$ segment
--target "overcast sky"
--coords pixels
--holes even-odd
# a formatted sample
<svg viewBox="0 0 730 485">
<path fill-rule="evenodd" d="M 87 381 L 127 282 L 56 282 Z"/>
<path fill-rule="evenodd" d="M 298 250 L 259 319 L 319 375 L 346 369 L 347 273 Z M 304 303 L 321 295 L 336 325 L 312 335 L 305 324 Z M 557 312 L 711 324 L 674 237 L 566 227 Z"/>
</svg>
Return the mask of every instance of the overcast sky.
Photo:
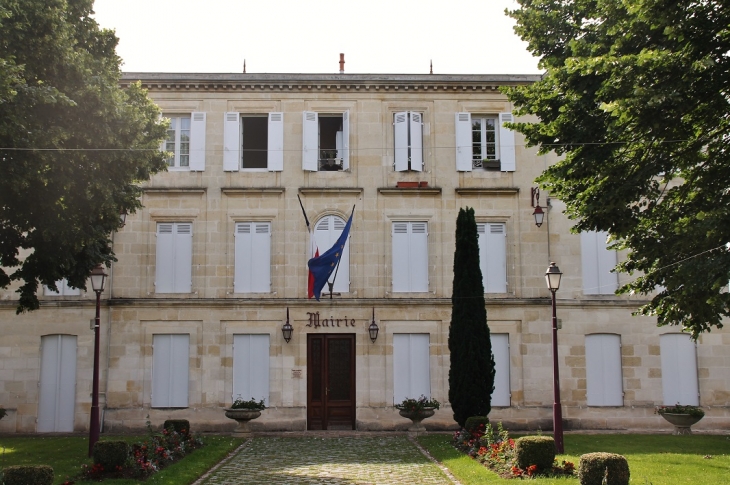
<svg viewBox="0 0 730 485">
<path fill-rule="evenodd" d="M 345 53 L 345 71 L 351 73 L 428 73 L 431 59 L 435 74 L 538 74 L 537 61 L 513 31 L 514 21 L 503 13 L 506 8 L 515 9 L 519 6 L 515 0 L 368 0 L 361 2 L 342 0 L 257 0 L 95 0 L 96 19 L 102 27 L 115 29 L 119 40 L 118 53 L 124 61 L 123 70 L 130 72 L 241 72 L 245 58 L 248 73 L 333 73 L 339 70 L 339 53 Z"/>
</svg>

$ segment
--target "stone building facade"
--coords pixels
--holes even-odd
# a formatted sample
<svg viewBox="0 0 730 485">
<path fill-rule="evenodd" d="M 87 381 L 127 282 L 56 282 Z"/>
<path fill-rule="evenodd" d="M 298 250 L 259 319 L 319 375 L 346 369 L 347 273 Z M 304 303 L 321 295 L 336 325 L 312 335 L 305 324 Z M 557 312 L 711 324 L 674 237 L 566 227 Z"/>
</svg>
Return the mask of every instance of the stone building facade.
<svg viewBox="0 0 730 485">
<path fill-rule="evenodd" d="M 269 407 L 251 427 L 270 430 L 337 429 L 404 429 L 408 424 L 392 406 L 403 398 L 429 395 L 447 404 L 424 424 L 441 429 L 455 427 L 448 402 L 448 350 L 455 224 L 459 207 L 474 207 L 479 230 L 488 319 L 498 368 L 491 418 L 516 428 L 550 428 L 552 412 L 551 307 L 543 273 L 553 260 L 564 273 L 558 298 L 560 384 L 566 429 L 668 429 L 653 408 L 678 401 L 701 404 L 708 413 L 697 429 L 730 429 L 730 332 L 717 330 L 702 336 L 696 344 L 676 328 L 656 328 L 654 319 L 630 315 L 643 301 L 612 293 L 625 277 L 608 272 L 617 259 L 600 234 L 572 234 L 560 200 L 533 197 L 534 178 L 556 159 L 525 146 L 523 137 L 501 126 L 512 118 L 512 107 L 499 87 L 534 82 L 538 77 L 515 75 L 201 74 L 125 73 L 122 85 L 139 80 L 172 123 L 165 148 L 174 154 L 169 169 L 144 185 L 143 209 L 127 218 L 126 226 L 112 236 L 118 260 L 110 270 L 102 300 L 101 393 L 103 432 L 137 430 L 170 418 L 188 418 L 197 430 L 225 430 L 235 426 L 222 412 L 238 396 L 265 399 Z M 10 412 L 0 423 L 0 432 L 87 431 L 92 375 L 94 294 L 60 286 L 60 294 L 45 294 L 39 311 L 16 316 L 13 288 L 1 294 L 0 403 Z M 301 198 L 320 253 L 329 248 L 354 210 L 351 232 L 333 291 L 316 300 L 307 298 L 307 264 L 313 246 L 297 196 Z M 532 214 L 536 203 L 546 210 L 546 223 L 537 228 Z M 294 332 L 288 343 L 281 334 L 287 315 Z M 380 331 L 372 342 L 367 331 L 373 320 Z"/>
</svg>

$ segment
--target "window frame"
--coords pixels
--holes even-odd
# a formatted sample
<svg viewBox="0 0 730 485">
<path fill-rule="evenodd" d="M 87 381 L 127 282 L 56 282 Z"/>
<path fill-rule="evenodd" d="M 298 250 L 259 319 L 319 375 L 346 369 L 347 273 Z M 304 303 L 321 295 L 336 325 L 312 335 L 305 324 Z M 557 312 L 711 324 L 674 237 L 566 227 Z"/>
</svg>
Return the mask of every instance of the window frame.
<svg viewBox="0 0 730 485">
<path fill-rule="evenodd" d="M 160 333 L 153 335 L 152 365 L 150 408 L 188 408 L 190 401 L 189 391 L 190 373 L 190 334 L 185 333 L 173 334 Z M 164 339 L 169 340 L 169 352 L 166 359 L 163 354 L 166 343 Z"/>
<path fill-rule="evenodd" d="M 328 171 L 345 172 L 350 171 L 350 137 L 351 133 L 350 122 L 350 109 L 343 110 L 307 111 L 302 111 L 302 169 L 311 172 L 324 172 Z M 321 148 L 321 118 L 336 118 L 341 117 L 342 129 L 335 134 L 335 148 Z M 324 151 L 335 152 L 334 162 L 333 166 L 337 166 L 337 160 L 340 160 L 340 168 L 333 170 L 324 170 L 322 161 L 325 160 L 322 156 Z"/>
<path fill-rule="evenodd" d="M 480 262 L 480 269 L 482 273 L 482 281 L 485 294 L 506 294 L 509 287 L 507 277 L 507 226 L 505 222 L 477 222 L 477 231 Z M 502 240 L 499 248 L 501 253 L 495 256 L 494 245 L 495 240 Z M 492 232 L 492 226 L 501 226 L 501 232 Z M 498 256 L 502 260 L 495 260 Z"/>
<path fill-rule="evenodd" d="M 432 393 L 430 363 L 430 351 L 431 341 L 429 333 L 393 333 L 393 401 L 397 404 L 408 398 L 417 399 L 422 395 L 431 398 Z"/>
<path fill-rule="evenodd" d="M 393 169 L 397 172 L 404 172 L 411 171 L 420 172 L 424 171 L 424 111 L 399 111 L 393 113 L 392 119 L 393 129 L 393 142 L 394 156 Z"/>
<path fill-rule="evenodd" d="M 428 222 L 423 220 L 409 221 L 399 221 L 391 222 L 392 250 L 392 259 L 391 263 L 392 275 L 392 293 L 428 293 L 430 284 L 429 277 Z M 414 225 L 424 225 L 424 232 L 414 231 Z M 404 233 L 398 225 L 406 224 L 406 230 Z M 417 254 L 422 249 L 424 254 Z"/>
<path fill-rule="evenodd" d="M 607 239 L 608 233 L 603 231 L 585 231 L 580 233 L 581 245 L 582 291 L 584 295 L 614 295 L 618 285 L 618 274 L 610 271 L 618 264 L 618 255 L 616 251 L 607 248 Z"/>
<path fill-rule="evenodd" d="M 272 221 L 248 221 L 237 221 L 234 225 L 234 294 L 248 294 L 255 293 L 266 294 L 271 293 L 271 259 Z M 246 224 L 250 225 L 250 232 L 241 232 Z M 245 234 L 249 234 L 250 244 L 246 247 Z M 265 233 L 259 230 L 265 226 L 267 230 Z M 267 239 L 264 245 L 263 238 Z M 260 282 L 260 286 L 254 284 Z M 246 265 L 246 261 L 251 264 Z M 257 269 L 260 273 L 256 274 Z M 264 234 L 266 236 L 258 236 Z"/>
<path fill-rule="evenodd" d="M 44 292 L 44 296 L 58 297 L 65 296 L 81 296 L 82 292 L 81 288 L 73 288 L 69 286 L 66 278 L 55 281 L 58 292 L 55 292 L 45 285 L 43 285 Z"/>
<path fill-rule="evenodd" d="M 593 407 L 620 407 L 624 405 L 623 371 L 621 351 L 621 336 L 617 334 L 603 333 L 595 333 L 585 335 L 586 373 L 586 405 Z M 618 374 L 611 374 L 611 372 L 618 370 Z"/>
<path fill-rule="evenodd" d="M 163 150 L 169 152 L 173 153 L 173 157 L 166 159 L 169 170 L 175 170 L 186 171 L 190 170 L 190 144 L 192 128 L 192 114 L 164 114 L 162 115 L 170 121 L 170 126 L 167 131 L 167 136 L 163 143 Z M 182 154 L 182 133 L 183 129 L 181 125 L 184 120 L 188 121 L 187 136 L 187 154 Z M 181 157 L 187 156 L 187 165 L 182 165 Z M 170 141 L 170 131 L 173 135 L 173 139 Z M 173 145 L 171 151 L 169 144 Z"/>
<path fill-rule="evenodd" d="M 478 111 L 474 112 L 455 112 L 455 154 L 456 170 L 460 172 L 470 172 L 474 170 L 474 147 L 472 119 L 491 119 L 496 116 L 497 121 L 495 129 L 495 160 L 487 162 L 491 166 L 478 168 L 477 170 L 511 172 L 516 170 L 515 132 L 505 127 L 505 123 L 512 123 L 514 118 L 511 112 L 500 112 L 496 114 Z"/>
<path fill-rule="evenodd" d="M 313 235 L 315 248 L 321 255 L 335 244 L 345 227 L 348 220 L 337 214 L 329 214 L 320 218 L 314 225 Z M 340 258 L 339 267 L 332 291 L 335 293 L 349 293 L 351 284 L 350 271 L 350 246 L 351 232 L 347 238 L 341 259 Z M 321 232 L 325 232 L 319 227 L 327 220 L 327 243 L 323 244 Z M 336 228 L 338 220 L 341 224 L 341 229 Z M 334 271 L 328 280 L 329 281 L 335 276 Z"/>
<path fill-rule="evenodd" d="M 188 294 L 192 292 L 192 265 L 193 243 L 193 221 L 181 221 L 169 222 L 157 221 L 156 226 L 156 237 L 155 278 L 154 285 L 156 294 Z M 172 225 L 171 232 L 161 232 L 163 225 Z M 184 231 L 180 232 L 183 226 L 189 226 L 189 233 Z M 167 274 L 166 271 L 172 271 L 172 275 Z M 159 288 L 161 287 L 165 290 L 170 289 L 170 291 L 164 291 Z M 165 265 L 172 265 L 167 269 Z M 168 239 L 168 234 L 172 236 Z M 181 278 L 186 278 L 182 282 Z"/>
<path fill-rule="evenodd" d="M 269 112 L 265 113 L 232 111 L 224 113 L 223 170 L 227 172 L 241 171 L 246 172 L 268 172 L 283 171 L 284 144 L 284 112 Z M 243 167 L 245 155 L 243 131 L 244 127 L 243 120 L 247 118 L 260 118 L 267 117 L 266 134 L 266 167 Z"/>
</svg>

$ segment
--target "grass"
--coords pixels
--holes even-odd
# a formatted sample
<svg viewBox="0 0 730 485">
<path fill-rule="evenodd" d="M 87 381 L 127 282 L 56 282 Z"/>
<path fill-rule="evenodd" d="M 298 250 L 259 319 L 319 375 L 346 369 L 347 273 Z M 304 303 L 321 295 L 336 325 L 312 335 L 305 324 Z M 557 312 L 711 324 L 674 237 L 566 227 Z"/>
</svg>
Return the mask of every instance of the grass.
<svg viewBox="0 0 730 485">
<path fill-rule="evenodd" d="M 627 457 L 631 474 L 631 484 L 641 485 L 730 484 L 730 437 L 725 436 L 691 435 L 693 436 L 601 434 L 597 435 L 566 435 L 564 439 L 566 453 L 558 457 L 559 461 L 568 460 L 578 466 L 580 455 L 597 451 L 617 453 Z M 504 480 L 475 461 L 459 452 L 450 445 L 451 435 L 426 435 L 418 439 L 419 443 L 447 467 L 463 485 L 487 485 L 517 483 L 510 480 Z M 535 481 L 541 485 L 578 485 L 578 478 L 541 478 Z"/>
<path fill-rule="evenodd" d="M 54 470 L 54 485 L 59 485 L 79 475 L 82 464 L 92 464 L 88 456 L 88 439 L 84 437 L 51 437 L 47 436 L 29 437 L 14 437 L 2 436 L 0 440 L 0 468 L 16 465 L 42 464 L 51 466 Z M 203 436 L 205 446 L 196 450 L 185 458 L 167 467 L 144 482 L 137 480 L 114 480 L 107 482 L 115 485 L 134 485 L 139 483 L 161 485 L 183 485 L 191 483 L 226 456 L 231 451 L 241 444 L 244 440 L 223 436 Z M 115 437 L 105 436 L 101 439 L 123 439 L 130 442 L 142 441 L 146 436 L 129 436 Z"/>
</svg>

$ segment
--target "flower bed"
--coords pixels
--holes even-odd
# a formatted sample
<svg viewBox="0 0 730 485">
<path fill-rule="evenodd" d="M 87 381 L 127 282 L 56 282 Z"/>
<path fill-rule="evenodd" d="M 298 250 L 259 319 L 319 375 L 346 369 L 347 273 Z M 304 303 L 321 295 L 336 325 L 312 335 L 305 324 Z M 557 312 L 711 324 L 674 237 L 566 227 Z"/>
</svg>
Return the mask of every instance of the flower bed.
<svg viewBox="0 0 730 485">
<path fill-rule="evenodd" d="M 524 468 L 517 467 L 515 460 L 515 440 L 509 437 L 508 431 L 503 428 L 502 424 L 498 423 L 496 431 L 490 424 L 482 425 L 472 432 L 462 429 L 454 434 L 452 441 L 454 447 L 486 466 L 503 478 L 531 478 L 538 475 L 559 476 L 574 476 L 575 464 L 564 460 L 561 465 L 556 460 L 551 470 L 546 473 L 539 473 L 536 465 L 530 465 Z"/>
</svg>

